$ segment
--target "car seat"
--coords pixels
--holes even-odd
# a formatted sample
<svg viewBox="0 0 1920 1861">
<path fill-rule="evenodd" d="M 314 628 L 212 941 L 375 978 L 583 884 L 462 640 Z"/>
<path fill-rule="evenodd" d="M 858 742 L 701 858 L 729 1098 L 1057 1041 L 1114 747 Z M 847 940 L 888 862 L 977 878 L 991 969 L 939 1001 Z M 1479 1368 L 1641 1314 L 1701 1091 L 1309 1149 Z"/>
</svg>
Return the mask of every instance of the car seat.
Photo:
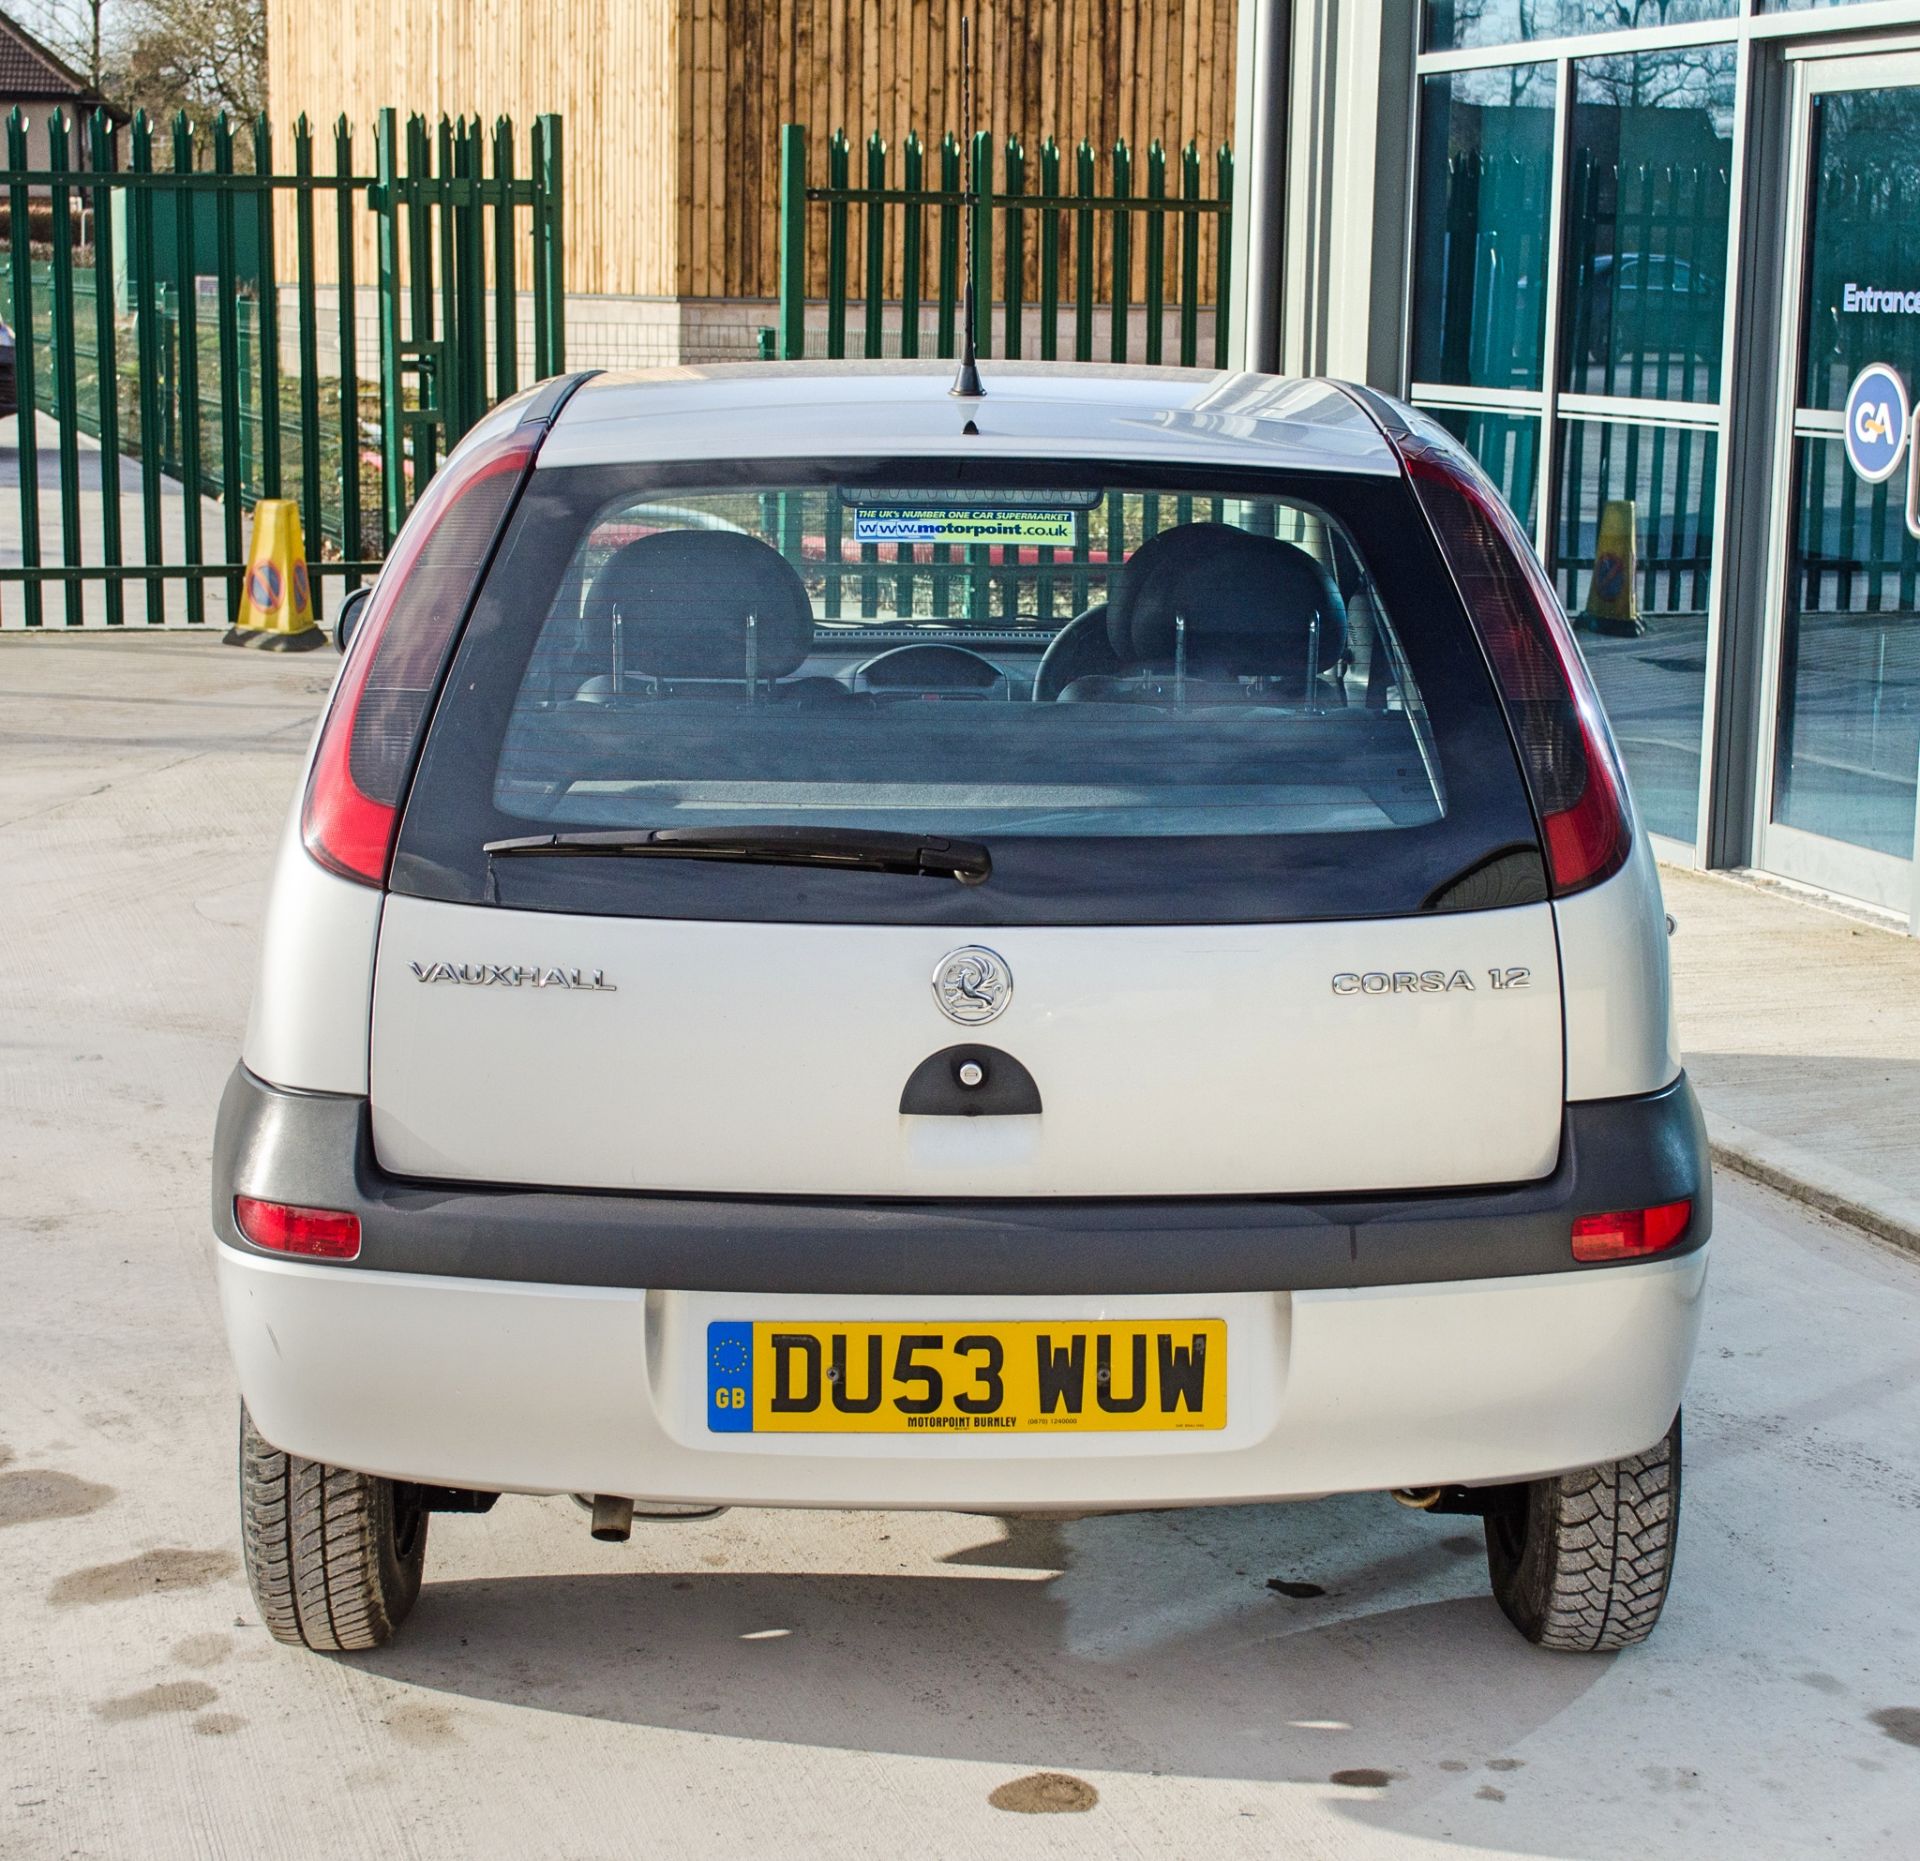
<svg viewBox="0 0 1920 1861">
<path fill-rule="evenodd" d="M 1303 702 L 1312 694 L 1331 706 L 1344 703 L 1344 689 L 1322 679 L 1344 661 L 1346 605 L 1328 569 L 1299 545 L 1208 521 L 1176 527 L 1151 539 L 1131 556 L 1110 593 L 1106 628 L 1114 671 L 1076 677 L 1059 694 L 1064 702 L 1106 701 Z"/>
<path fill-rule="evenodd" d="M 601 702 L 616 695 L 684 696 L 735 701 L 764 695 L 783 702 L 847 697 L 846 688 L 830 677 L 793 679 L 813 648 L 813 610 L 804 583 L 780 552 L 756 537 L 729 531 L 677 530 L 652 533 L 622 546 L 604 564 L 587 591 L 583 612 L 583 642 L 593 662 L 606 668 L 588 679 L 576 696 Z"/>
</svg>

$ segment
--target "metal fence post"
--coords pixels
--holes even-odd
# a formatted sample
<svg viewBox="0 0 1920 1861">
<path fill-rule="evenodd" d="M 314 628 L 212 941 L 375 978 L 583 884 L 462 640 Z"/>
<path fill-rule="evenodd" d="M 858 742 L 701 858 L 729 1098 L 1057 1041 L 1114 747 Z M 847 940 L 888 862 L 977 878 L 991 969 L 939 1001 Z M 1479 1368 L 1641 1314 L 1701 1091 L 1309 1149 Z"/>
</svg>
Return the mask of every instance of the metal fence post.
<svg viewBox="0 0 1920 1861">
<path fill-rule="evenodd" d="M 1008 137 L 1005 149 L 1003 318 L 1004 356 L 1018 360 L 1023 350 L 1024 278 L 1026 254 L 1025 214 L 1019 203 L 1025 192 L 1025 148 L 1017 137 Z"/>
<path fill-rule="evenodd" d="M 993 265 L 993 140 L 990 132 L 982 130 L 973 135 L 973 167 L 970 179 L 974 276 L 983 288 L 977 288 L 974 309 L 974 335 L 979 356 L 992 355 Z"/>
<path fill-rule="evenodd" d="M 937 328 L 937 353 L 944 359 L 956 355 L 956 310 L 958 295 L 961 201 L 961 154 L 958 140 L 950 131 L 943 137 L 941 148 L 938 309 Z M 945 590 L 946 582 L 936 576 L 936 599 Z M 944 608 L 936 607 L 936 614 L 944 614 Z"/>
<path fill-rule="evenodd" d="M 1221 205 L 1217 218 L 1216 235 L 1215 322 L 1214 367 L 1226 368 L 1229 354 L 1229 318 L 1227 309 L 1230 294 L 1232 236 L 1231 204 L 1234 184 L 1234 163 L 1230 147 L 1223 144 L 1216 153 L 1216 193 Z"/>
<path fill-rule="evenodd" d="M 401 367 L 398 201 L 397 111 L 385 107 L 376 116 L 376 183 L 369 197 L 377 216 L 377 275 L 384 545 L 388 548 L 404 522 L 407 510 Z"/>
<path fill-rule="evenodd" d="M 800 124 L 784 124 L 781 130 L 780 153 L 779 308 L 779 342 L 781 359 L 800 359 L 804 353 L 806 292 L 806 158 L 807 130 Z"/>
<path fill-rule="evenodd" d="M 24 177 L 28 168 L 26 117 L 17 106 L 8 119 L 11 319 L 16 337 L 16 378 L 19 479 L 23 567 L 36 572 L 41 564 L 35 327 L 32 285 L 28 188 Z M 23 583 L 23 613 L 26 626 L 38 628 L 44 624 L 41 582 L 31 576 Z"/>
<path fill-rule="evenodd" d="M 335 125 L 335 186 L 339 357 L 338 414 L 341 432 L 341 552 L 350 564 L 366 555 L 362 530 L 356 260 L 353 213 L 356 196 L 352 183 L 352 139 L 349 121 L 343 113 Z M 359 572 L 350 568 L 345 579 L 349 591 L 360 584 Z"/>
<path fill-rule="evenodd" d="M 849 180 L 849 145 L 844 130 L 835 130 L 828 144 L 827 334 L 826 345 L 828 358 L 839 359 L 845 355 L 845 323 L 848 289 L 848 207 L 846 197 Z"/>
<path fill-rule="evenodd" d="M 537 117 L 535 128 L 536 217 L 535 230 L 536 330 L 544 329 L 544 348 L 537 333 L 536 373 L 544 378 L 565 370 L 564 202 L 562 188 L 562 120 L 556 113 Z"/>
<path fill-rule="evenodd" d="M 190 567 L 196 569 L 205 563 L 201 502 L 203 488 L 201 461 L 195 193 L 182 184 L 172 189 L 175 204 L 177 371 L 177 417 L 185 556 Z M 175 115 L 173 134 L 173 170 L 177 183 L 194 172 L 193 127 L 183 111 Z M 192 573 L 187 580 L 187 616 L 189 624 L 205 623 L 204 578 Z"/>
<path fill-rule="evenodd" d="M 882 197 L 886 186 L 887 143 L 876 131 L 869 137 L 867 145 L 866 185 L 869 197 L 866 203 L 864 278 L 864 356 L 871 360 L 884 354 L 883 316 L 886 292 L 886 205 Z"/>
<path fill-rule="evenodd" d="M 324 527 L 320 466 L 319 376 L 313 197 L 311 186 L 302 186 L 295 199 L 296 264 L 299 281 L 297 307 L 299 362 L 299 450 L 303 538 L 316 558 L 323 547 Z M 295 175 L 310 184 L 313 172 L 312 130 L 308 118 L 303 112 L 294 123 Z M 319 578 L 309 578 L 315 616 L 323 612 Z"/>
<path fill-rule="evenodd" d="M 259 387 L 261 414 L 261 485 L 266 498 L 280 498 L 283 492 L 282 412 L 280 402 L 280 375 L 278 275 L 275 253 L 275 224 L 273 191 L 270 180 L 273 169 L 271 134 L 267 114 L 260 112 L 254 123 L 254 194 L 259 272 L 255 283 L 258 294 L 257 330 L 260 356 Z M 310 198 L 302 193 L 299 200 L 304 203 Z"/>
<path fill-rule="evenodd" d="M 1058 339 L 1060 232 L 1061 214 L 1056 205 L 1049 205 L 1041 215 L 1039 274 L 1040 310 L 1040 358 L 1049 361 L 1057 359 Z M 1050 202 L 1058 200 L 1061 178 L 1060 152 L 1054 137 L 1048 136 L 1041 145 L 1041 192 Z"/>
<path fill-rule="evenodd" d="M 122 566 L 122 543 L 118 401 L 117 330 L 114 299 L 114 251 L 109 176 L 113 163 L 110 125 L 103 109 L 96 109 L 89 120 L 89 165 L 100 178 L 92 192 L 93 205 L 97 427 L 101 465 L 101 540 L 103 564 L 113 571 Z M 124 589 L 119 575 L 109 574 L 104 587 L 105 620 L 110 627 L 124 625 Z"/>
<path fill-rule="evenodd" d="M 1198 364 L 1198 289 L 1200 270 L 1200 215 L 1195 207 L 1200 197 L 1200 169 L 1197 145 L 1189 139 L 1181 155 L 1183 212 L 1181 226 L 1180 365 L 1190 367 Z"/>
<path fill-rule="evenodd" d="M 242 588 L 237 566 L 243 558 L 243 374 L 240 359 L 234 191 L 230 185 L 220 185 L 214 195 L 216 219 L 216 308 L 219 357 L 219 396 L 221 439 L 221 499 L 226 559 L 235 570 L 227 579 L 228 625 L 238 623 Z M 230 184 L 234 171 L 232 128 L 224 110 L 215 116 L 211 130 L 214 174 Z M 190 215 L 194 196 L 189 193 L 186 204 Z"/>
<path fill-rule="evenodd" d="M 133 273 L 144 562 L 151 571 L 163 562 L 162 474 L 167 410 L 170 402 L 171 359 L 157 311 L 159 292 L 153 218 L 154 187 L 148 182 L 135 187 L 130 201 L 132 241 L 127 261 Z M 152 176 L 152 129 L 144 111 L 136 113 L 131 130 L 131 165 L 136 177 Z M 165 590 L 160 576 L 149 574 L 146 587 L 147 625 L 158 626 L 165 623 Z"/>
<path fill-rule="evenodd" d="M 903 154 L 903 183 L 907 197 L 903 205 L 901 256 L 902 273 L 900 355 L 907 360 L 920 356 L 920 323 L 923 280 L 924 199 L 924 148 L 919 134 L 910 132 L 905 139 Z"/>
<path fill-rule="evenodd" d="M 49 121 L 49 168 L 55 178 L 50 188 L 52 251 L 51 358 L 53 366 L 54 408 L 57 422 L 63 565 L 69 569 L 80 567 L 82 551 L 80 522 L 78 445 L 79 421 L 71 191 L 64 178 L 69 168 L 69 127 L 64 111 L 55 110 Z M 84 624 L 83 588 L 78 576 L 64 577 L 65 621 L 70 628 Z"/>
<path fill-rule="evenodd" d="M 494 361 L 496 398 L 504 399 L 518 390 L 518 276 L 514 192 L 515 164 L 513 126 L 504 115 L 495 122 L 493 134 L 494 270 Z"/>
<path fill-rule="evenodd" d="M 1156 138 L 1149 143 L 1147 159 L 1147 194 L 1149 209 L 1146 217 L 1145 266 L 1145 362 L 1154 366 L 1163 362 L 1164 330 L 1166 155 L 1162 143 Z M 1216 305 L 1216 319 L 1224 316 L 1224 306 Z"/>
</svg>

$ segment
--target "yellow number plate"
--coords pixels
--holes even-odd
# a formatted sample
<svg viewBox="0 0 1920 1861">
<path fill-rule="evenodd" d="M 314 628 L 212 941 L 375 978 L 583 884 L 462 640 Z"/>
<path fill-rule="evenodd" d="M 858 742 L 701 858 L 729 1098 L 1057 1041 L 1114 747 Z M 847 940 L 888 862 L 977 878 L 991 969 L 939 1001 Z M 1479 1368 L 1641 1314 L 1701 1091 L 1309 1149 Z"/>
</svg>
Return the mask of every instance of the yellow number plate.
<svg viewBox="0 0 1920 1861">
<path fill-rule="evenodd" d="M 968 1322 L 805 1324 L 760 1321 L 716 1322 L 708 1326 L 708 1426 L 715 1432 L 843 1432 L 930 1433 L 1218 1430 L 1226 1423 L 1226 1324 L 1210 1319 L 1110 1322 Z"/>
</svg>

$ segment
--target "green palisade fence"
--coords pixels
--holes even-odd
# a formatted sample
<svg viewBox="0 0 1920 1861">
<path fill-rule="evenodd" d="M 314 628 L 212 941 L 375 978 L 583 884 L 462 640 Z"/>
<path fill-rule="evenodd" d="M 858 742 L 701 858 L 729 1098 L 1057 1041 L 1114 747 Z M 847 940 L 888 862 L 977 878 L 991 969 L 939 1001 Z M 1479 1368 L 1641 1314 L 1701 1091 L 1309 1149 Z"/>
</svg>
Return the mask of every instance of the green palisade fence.
<svg viewBox="0 0 1920 1861">
<path fill-rule="evenodd" d="M 896 152 L 876 133 L 865 140 L 856 186 L 853 147 L 843 130 L 827 141 L 823 183 L 810 182 L 808 130 L 790 123 L 781 129 L 778 352 L 782 358 L 956 355 L 968 217 L 977 278 L 976 339 L 980 356 L 1037 354 L 1039 359 L 1225 365 L 1227 318 L 1218 313 L 1202 358 L 1201 309 L 1228 301 L 1233 179 L 1232 153 L 1222 146 L 1208 164 L 1192 142 L 1175 157 L 1154 141 L 1141 164 L 1123 140 L 1100 158 L 1085 140 L 1068 155 L 1049 137 L 1031 157 L 1020 139 L 972 138 L 973 192 L 968 191 L 964 145 L 950 133 L 932 150 L 910 133 Z M 855 349 L 848 350 L 851 305 L 862 305 Z M 1097 312 L 1107 311 L 1107 341 L 1096 351 Z M 823 305 L 822 326 L 809 332 L 809 300 Z"/>
<path fill-rule="evenodd" d="M 315 133 L 304 116 L 293 126 L 293 173 L 275 173 L 270 124 L 261 116 L 241 140 L 223 117 L 201 135 L 181 116 L 164 137 L 141 115 L 120 136 L 103 113 L 78 126 L 54 114 L 45 169 L 28 168 L 26 120 L 17 109 L 7 124 L 6 235 L 0 242 L 0 306 L 16 332 L 19 456 L 17 561 L 0 557 L 0 625 L 208 623 L 208 583 L 224 586 L 223 621 L 236 615 L 252 504 L 266 496 L 298 500 L 318 605 L 323 577 L 354 586 L 375 569 L 440 460 L 493 402 L 565 367 L 560 119 L 538 118 L 522 159 L 511 122 L 377 118 L 371 173 L 356 173 L 355 137 L 344 117 L 331 130 L 331 172 L 318 171 Z"/>
</svg>

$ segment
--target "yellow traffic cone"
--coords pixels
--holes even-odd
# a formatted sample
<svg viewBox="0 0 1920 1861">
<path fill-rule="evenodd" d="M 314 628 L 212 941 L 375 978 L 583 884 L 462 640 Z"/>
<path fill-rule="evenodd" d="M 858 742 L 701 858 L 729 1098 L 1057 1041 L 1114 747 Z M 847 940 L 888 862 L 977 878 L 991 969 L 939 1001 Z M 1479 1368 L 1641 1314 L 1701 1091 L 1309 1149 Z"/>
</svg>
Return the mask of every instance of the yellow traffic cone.
<svg viewBox="0 0 1920 1861">
<path fill-rule="evenodd" d="M 1595 560 L 1584 609 L 1577 619 L 1579 627 L 1603 634 L 1626 637 L 1638 636 L 1646 631 L 1637 607 L 1636 540 L 1636 504 L 1629 500 L 1608 500 L 1602 507 Z"/>
<path fill-rule="evenodd" d="M 304 651 L 324 646 L 326 637 L 314 619 L 298 506 L 290 500 L 262 499 L 256 506 L 239 620 L 224 635 L 225 644 L 254 645 L 273 651 Z"/>
</svg>

